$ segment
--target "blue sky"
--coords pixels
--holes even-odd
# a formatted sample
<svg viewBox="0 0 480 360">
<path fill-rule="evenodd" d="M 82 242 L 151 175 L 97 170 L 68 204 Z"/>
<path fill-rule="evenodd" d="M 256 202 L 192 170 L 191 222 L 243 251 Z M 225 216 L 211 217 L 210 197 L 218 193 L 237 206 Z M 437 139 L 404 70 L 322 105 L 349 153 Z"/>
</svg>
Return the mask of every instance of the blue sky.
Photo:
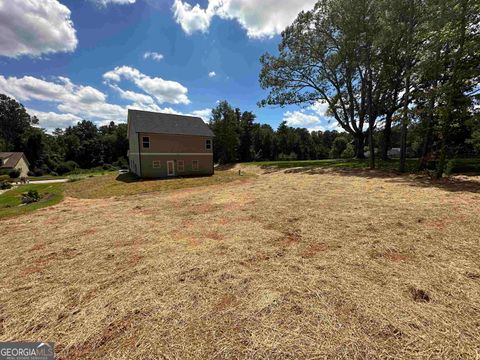
<svg viewBox="0 0 480 360">
<path fill-rule="evenodd" d="M 0 92 L 14 97 L 25 105 L 29 112 L 38 116 L 41 125 L 46 128 L 65 127 L 83 118 L 102 124 L 112 120 L 118 122 L 126 122 L 126 108 L 133 108 L 198 115 L 207 120 L 210 109 L 220 100 L 226 99 L 233 105 L 256 113 L 258 122 L 267 123 L 276 128 L 284 118 L 290 125 L 317 129 L 334 128 L 323 115 L 324 105 L 308 108 L 258 108 L 256 103 L 267 95 L 260 87 L 258 80 L 260 68 L 259 57 L 265 52 L 276 53 L 281 30 L 295 18 L 295 13 L 313 6 L 314 0 L 300 2 L 295 1 L 209 0 L 40 0 L 27 3 L 21 0 L 0 0 L 0 34 L 0 69 Z"/>
</svg>

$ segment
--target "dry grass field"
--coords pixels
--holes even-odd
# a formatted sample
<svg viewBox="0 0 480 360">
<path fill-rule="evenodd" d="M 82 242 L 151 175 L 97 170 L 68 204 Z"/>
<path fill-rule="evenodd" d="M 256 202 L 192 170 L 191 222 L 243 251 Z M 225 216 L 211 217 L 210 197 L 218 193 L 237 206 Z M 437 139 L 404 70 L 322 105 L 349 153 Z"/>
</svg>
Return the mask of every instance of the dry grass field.
<svg viewBox="0 0 480 360">
<path fill-rule="evenodd" d="M 96 358 L 116 359 L 298 358 L 396 358 L 480 358 L 480 184 L 471 180 L 431 183 L 419 179 L 352 170 L 293 170 L 278 170 L 241 180 L 201 187 L 99 199 L 67 198 L 60 204 L 18 217 L 1 220 L 0 246 L 3 252 L 0 267 L 0 340 L 30 340 L 55 341 L 59 359 Z"/>
</svg>

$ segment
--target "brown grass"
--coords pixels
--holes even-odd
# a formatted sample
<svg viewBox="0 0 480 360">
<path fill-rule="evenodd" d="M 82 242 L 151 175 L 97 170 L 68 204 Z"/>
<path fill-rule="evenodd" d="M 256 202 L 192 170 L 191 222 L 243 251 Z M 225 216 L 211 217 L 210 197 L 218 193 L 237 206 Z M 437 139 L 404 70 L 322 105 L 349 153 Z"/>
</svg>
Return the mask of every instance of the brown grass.
<svg viewBox="0 0 480 360">
<path fill-rule="evenodd" d="M 422 183 L 410 178 L 358 173 L 330 173 L 316 174 L 275 172 L 247 181 L 106 199 L 86 199 L 68 198 L 60 204 L 26 215 L 1 221 L 0 246 L 3 251 L 0 266 L 0 340 L 31 340 L 54 341 L 59 359 L 96 358 L 116 359 L 153 358 L 203 359 L 208 358 L 404 358 L 478 358 L 480 354 L 480 193 L 450 189 Z"/>
</svg>

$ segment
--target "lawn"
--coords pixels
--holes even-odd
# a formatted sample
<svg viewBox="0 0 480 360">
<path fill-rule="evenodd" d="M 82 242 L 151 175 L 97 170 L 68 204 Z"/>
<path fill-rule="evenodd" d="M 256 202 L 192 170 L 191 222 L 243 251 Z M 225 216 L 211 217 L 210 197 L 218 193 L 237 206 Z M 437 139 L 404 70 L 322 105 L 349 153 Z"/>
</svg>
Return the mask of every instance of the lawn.
<svg viewBox="0 0 480 360">
<path fill-rule="evenodd" d="M 279 161 L 271 161 L 244 163 L 244 165 L 248 165 L 259 166 L 263 168 L 277 168 L 281 169 L 299 167 L 324 167 L 335 168 L 358 169 L 365 169 L 369 168 L 369 164 L 368 160 L 344 159 L 326 159 L 322 160 L 301 160 Z M 446 169 L 452 174 L 466 172 L 469 173 L 480 173 L 480 159 L 451 159 Z M 397 171 L 399 167 L 399 160 L 382 161 L 377 159 L 376 164 L 377 169 L 385 171 Z M 406 164 L 406 171 L 412 173 L 417 171 L 418 163 L 418 159 L 407 159 Z"/>
<path fill-rule="evenodd" d="M 64 184 L 30 184 L 28 185 L 21 185 L 0 195 L 0 219 L 7 217 L 25 214 L 32 211 L 59 203 L 63 198 L 63 194 Z M 21 194 L 30 190 L 37 190 L 41 197 L 40 201 L 31 204 L 23 205 L 21 203 Z"/>
<path fill-rule="evenodd" d="M 410 176 L 361 171 L 325 171 L 319 168 L 317 172 L 272 172 L 240 181 L 220 182 L 214 185 L 97 199 L 67 198 L 55 208 L 1 221 L 0 246 L 5 254 L 0 263 L 2 286 L 0 293 L 0 341 L 27 339 L 56 342 L 57 359 L 100 358 L 122 359 L 149 358 L 207 359 L 212 358 L 336 358 L 353 359 L 476 358 L 480 352 L 480 324 L 478 318 L 480 299 L 480 221 L 480 183 L 475 179 L 433 182 Z M 95 178 L 66 185 L 94 187 Z M 87 197 L 110 194 L 84 191 Z"/>
<path fill-rule="evenodd" d="M 229 171 L 216 171 L 213 176 L 194 177 L 151 180 L 141 180 L 137 179 L 130 174 L 125 174 L 121 175 L 115 174 L 110 174 L 103 176 L 90 177 L 83 180 L 67 183 L 65 195 L 78 198 L 105 198 L 117 196 L 123 196 L 160 191 L 164 191 L 202 186 L 216 185 L 229 182 L 246 180 L 253 175 L 243 173 L 240 177 L 237 172 Z"/>
</svg>

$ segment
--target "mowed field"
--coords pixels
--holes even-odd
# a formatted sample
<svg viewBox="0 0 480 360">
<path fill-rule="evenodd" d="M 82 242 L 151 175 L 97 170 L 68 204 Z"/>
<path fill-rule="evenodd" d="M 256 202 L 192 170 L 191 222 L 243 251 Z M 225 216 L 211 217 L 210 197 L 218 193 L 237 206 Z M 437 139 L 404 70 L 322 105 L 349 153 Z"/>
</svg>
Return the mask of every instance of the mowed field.
<svg viewBox="0 0 480 360">
<path fill-rule="evenodd" d="M 181 359 L 234 358 L 383 358 L 480 358 L 480 183 L 471 180 L 431 183 L 421 179 L 354 170 L 347 171 L 292 169 L 274 171 L 221 184 L 99 199 L 81 199 L 68 196 L 60 204 L 17 217 L 0 220 L 2 259 L 0 263 L 0 340 L 31 340 L 54 341 L 59 359 L 91 358 L 124 359 L 177 358 Z"/>
</svg>

